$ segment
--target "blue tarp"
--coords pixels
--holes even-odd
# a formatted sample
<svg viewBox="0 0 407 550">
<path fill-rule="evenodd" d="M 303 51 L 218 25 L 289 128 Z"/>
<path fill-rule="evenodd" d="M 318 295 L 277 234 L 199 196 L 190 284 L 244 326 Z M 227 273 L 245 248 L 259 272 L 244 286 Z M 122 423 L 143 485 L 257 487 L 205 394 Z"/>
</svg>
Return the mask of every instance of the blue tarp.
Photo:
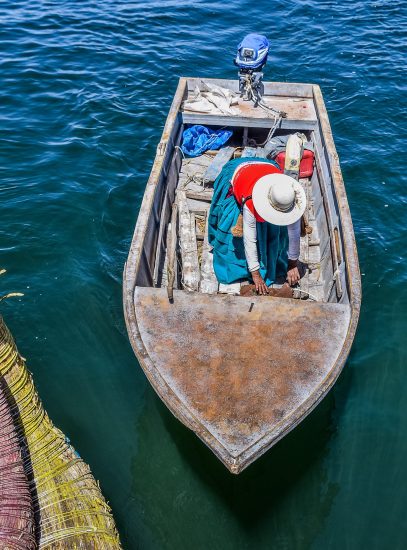
<svg viewBox="0 0 407 550">
<path fill-rule="evenodd" d="M 183 139 L 181 147 L 184 154 L 189 157 L 193 157 L 198 156 L 210 149 L 213 150 L 217 150 L 228 141 L 232 134 L 232 131 L 226 130 L 213 130 L 201 125 L 195 125 L 183 131 Z"/>
</svg>

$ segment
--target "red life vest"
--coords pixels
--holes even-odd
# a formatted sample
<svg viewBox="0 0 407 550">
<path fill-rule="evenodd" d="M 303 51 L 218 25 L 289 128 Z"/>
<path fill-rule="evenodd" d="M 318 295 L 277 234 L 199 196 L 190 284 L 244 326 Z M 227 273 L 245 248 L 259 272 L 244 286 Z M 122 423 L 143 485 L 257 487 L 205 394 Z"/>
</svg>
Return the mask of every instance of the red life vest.
<svg viewBox="0 0 407 550">
<path fill-rule="evenodd" d="M 242 203 L 245 198 L 252 195 L 252 191 L 256 182 L 262 177 L 269 174 L 278 173 L 282 173 L 280 169 L 271 164 L 263 162 L 250 161 L 246 164 L 242 164 L 236 169 L 231 182 L 233 193 L 239 205 L 242 206 Z M 245 203 L 254 215 L 257 221 L 262 222 L 266 222 L 257 212 L 254 207 L 252 199 L 248 199 Z"/>
</svg>

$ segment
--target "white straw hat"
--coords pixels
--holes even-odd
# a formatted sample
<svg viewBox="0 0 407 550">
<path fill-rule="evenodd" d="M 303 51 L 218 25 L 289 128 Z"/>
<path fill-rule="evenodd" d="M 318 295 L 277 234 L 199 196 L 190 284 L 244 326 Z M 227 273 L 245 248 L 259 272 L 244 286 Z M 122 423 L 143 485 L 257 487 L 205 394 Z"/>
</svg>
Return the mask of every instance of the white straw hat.
<svg viewBox="0 0 407 550">
<path fill-rule="evenodd" d="M 306 195 L 301 185 L 293 178 L 287 175 L 275 173 L 267 175 L 260 178 L 254 186 L 252 193 L 252 198 L 255 209 L 264 220 L 273 224 L 281 226 L 285 226 L 293 223 L 300 219 L 306 208 Z"/>
</svg>

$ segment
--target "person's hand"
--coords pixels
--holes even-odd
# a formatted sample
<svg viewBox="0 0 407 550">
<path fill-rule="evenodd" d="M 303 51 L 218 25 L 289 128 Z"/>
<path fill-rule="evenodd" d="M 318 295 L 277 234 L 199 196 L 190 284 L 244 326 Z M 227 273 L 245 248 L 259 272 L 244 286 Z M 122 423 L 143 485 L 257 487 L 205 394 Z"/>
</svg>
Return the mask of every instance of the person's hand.
<svg viewBox="0 0 407 550">
<path fill-rule="evenodd" d="M 261 295 L 267 295 L 269 292 L 268 288 L 263 279 L 259 271 L 260 270 L 258 270 L 251 273 L 256 290 L 257 293 Z"/>
<path fill-rule="evenodd" d="M 298 261 L 296 260 L 288 260 L 287 280 L 290 286 L 293 286 L 298 283 L 301 277 L 299 272 L 298 265 Z"/>
</svg>

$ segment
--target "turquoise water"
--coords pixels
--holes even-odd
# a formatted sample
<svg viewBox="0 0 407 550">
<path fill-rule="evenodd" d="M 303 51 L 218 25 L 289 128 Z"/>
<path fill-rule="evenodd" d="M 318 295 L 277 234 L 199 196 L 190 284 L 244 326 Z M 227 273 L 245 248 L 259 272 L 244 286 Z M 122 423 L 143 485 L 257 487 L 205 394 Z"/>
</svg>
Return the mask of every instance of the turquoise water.
<svg viewBox="0 0 407 550">
<path fill-rule="evenodd" d="M 89 463 L 111 505 L 125 549 L 282 549 L 400 549 L 406 546 L 407 382 L 404 336 L 406 331 L 405 206 L 405 76 L 402 49 L 406 19 L 405 2 L 307 1 L 242 2 L 180 1 L 126 2 L 5 0 L 0 6 L 0 75 L 1 265 L 9 271 L 2 279 L 2 290 L 25 292 L 25 297 L 2 304 L 1 311 L 30 367 L 48 412 Z M 173 418 L 151 390 L 129 346 L 123 319 L 121 299 L 121 277 L 142 195 L 179 75 L 235 77 L 232 61 L 238 40 L 249 31 L 265 32 L 273 44 L 267 71 L 267 80 L 318 82 L 323 89 L 344 174 L 358 245 L 364 292 L 361 322 L 346 369 L 331 394 L 301 426 L 240 476 L 232 477 L 195 436 Z"/>
</svg>

